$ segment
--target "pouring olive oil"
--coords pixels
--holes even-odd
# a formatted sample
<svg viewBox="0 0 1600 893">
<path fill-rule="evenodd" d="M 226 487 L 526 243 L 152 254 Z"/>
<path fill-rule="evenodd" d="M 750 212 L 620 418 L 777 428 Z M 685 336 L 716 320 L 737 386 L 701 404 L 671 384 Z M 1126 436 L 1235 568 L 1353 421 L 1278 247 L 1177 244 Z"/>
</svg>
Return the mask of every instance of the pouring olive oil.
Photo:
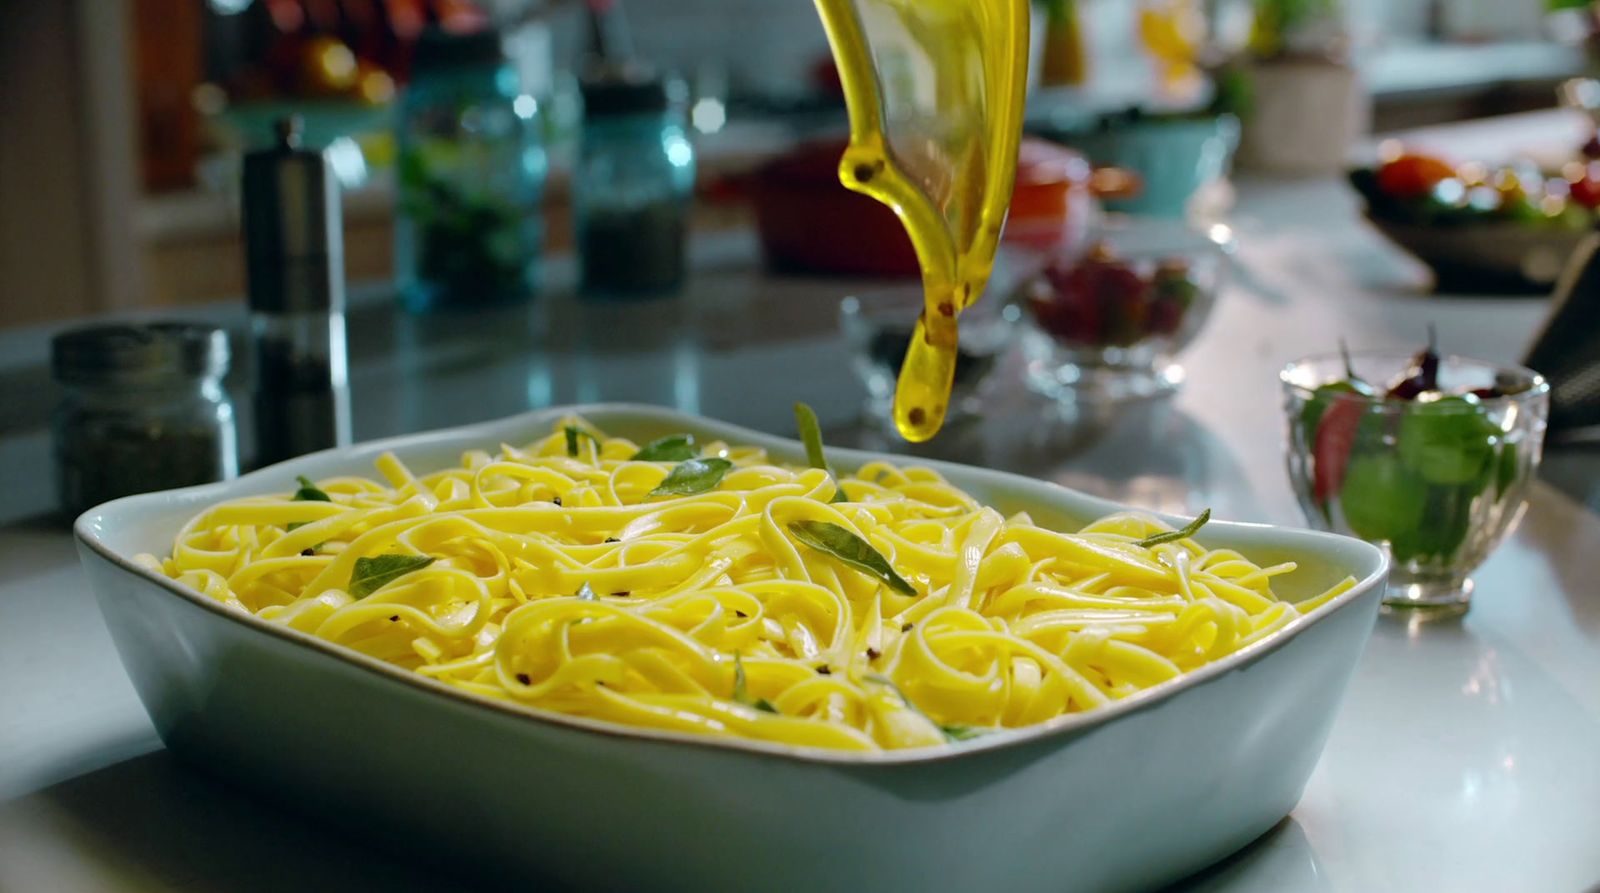
<svg viewBox="0 0 1600 893">
<path fill-rule="evenodd" d="M 849 109 L 851 139 L 839 165 L 843 185 L 872 197 L 894 210 L 911 239 L 921 268 L 925 301 L 900 372 L 894 404 L 895 427 L 908 441 L 923 442 L 938 432 L 946 415 L 957 353 L 958 315 L 980 297 L 989 279 L 1013 185 L 1025 98 L 1029 16 L 1029 0 L 815 0 L 832 48 Z"/>
</svg>

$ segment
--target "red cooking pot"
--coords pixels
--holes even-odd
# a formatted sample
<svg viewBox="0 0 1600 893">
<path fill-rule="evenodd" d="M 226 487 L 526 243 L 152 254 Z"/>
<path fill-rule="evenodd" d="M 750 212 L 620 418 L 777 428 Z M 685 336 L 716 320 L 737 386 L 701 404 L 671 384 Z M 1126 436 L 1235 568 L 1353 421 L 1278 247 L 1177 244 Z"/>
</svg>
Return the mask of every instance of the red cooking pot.
<svg viewBox="0 0 1600 893">
<path fill-rule="evenodd" d="M 780 270 L 865 276 L 914 277 L 921 273 L 912 245 L 894 212 L 870 197 L 848 190 L 838 181 L 837 166 L 846 144 L 842 139 L 809 143 L 760 167 L 750 182 L 759 234 L 769 266 Z M 1116 168 L 1092 169 L 1083 155 L 1067 147 L 1034 138 L 1025 138 L 1020 147 L 1017 173 L 1004 241 L 1040 247 L 1080 240 L 1093 224 L 1101 197 L 1126 195 L 1138 192 L 1137 176 Z"/>
</svg>

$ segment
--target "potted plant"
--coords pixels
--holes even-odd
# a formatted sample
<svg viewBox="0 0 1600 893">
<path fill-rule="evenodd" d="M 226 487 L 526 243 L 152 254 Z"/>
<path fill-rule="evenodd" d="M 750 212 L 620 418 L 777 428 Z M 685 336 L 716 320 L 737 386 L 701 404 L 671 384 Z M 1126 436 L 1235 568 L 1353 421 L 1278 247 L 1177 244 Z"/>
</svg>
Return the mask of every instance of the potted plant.
<svg viewBox="0 0 1600 893">
<path fill-rule="evenodd" d="M 1349 41 L 1342 20 L 1341 0 L 1254 0 L 1254 23 L 1246 50 L 1218 75 L 1218 98 L 1233 105 L 1244 122 L 1238 156 L 1239 164 L 1259 169 L 1294 174 L 1328 173 L 1344 169 L 1350 145 L 1370 126 L 1371 100 L 1349 58 Z"/>
</svg>

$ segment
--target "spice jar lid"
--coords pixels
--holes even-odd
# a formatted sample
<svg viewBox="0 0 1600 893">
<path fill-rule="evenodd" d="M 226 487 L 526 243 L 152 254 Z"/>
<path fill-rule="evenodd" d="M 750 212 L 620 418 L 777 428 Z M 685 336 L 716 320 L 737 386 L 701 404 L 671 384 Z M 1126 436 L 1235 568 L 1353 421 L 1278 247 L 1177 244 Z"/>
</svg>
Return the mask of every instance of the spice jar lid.
<svg viewBox="0 0 1600 893">
<path fill-rule="evenodd" d="M 226 335 L 220 327 L 201 324 L 170 322 L 142 324 L 110 324 L 82 327 L 59 334 L 52 341 L 52 368 L 55 380 L 68 385 L 151 385 L 208 379 L 223 376 L 228 369 L 230 356 Z"/>
<path fill-rule="evenodd" d="M 579 84 L 586 118 L 664 112 L 681 100 L 681 82 L 662 78 L 648 67 L 631 64 L 623 66 L 611 65 L 598 66 L 585 73 Z"/>
<path fill-rule="evenodd" d="M 417 42 L 412 60 L 412 75 L 458 68 L 501 65 L 507 61 L 500 32 L 487 28 L 469 31 L 451 31 L 436 27 L 423 30 Z"/>
</svg>

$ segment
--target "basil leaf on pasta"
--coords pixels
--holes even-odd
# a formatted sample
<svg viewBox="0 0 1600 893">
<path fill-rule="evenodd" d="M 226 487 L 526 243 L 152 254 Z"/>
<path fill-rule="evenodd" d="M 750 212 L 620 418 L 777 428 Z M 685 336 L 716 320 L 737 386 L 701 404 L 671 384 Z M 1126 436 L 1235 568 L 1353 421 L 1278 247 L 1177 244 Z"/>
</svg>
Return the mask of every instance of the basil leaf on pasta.
<svg viewBox="0 0 1600 893">
<path fill-rule="evenodd" d="M 807 462 L 811 467 L 825 470 L 835 485 L 835 492 L 828 502 L 833 503 L 847 502 L 848 498 L 836 474 L 826 461 L 819 421 L 813 409 L 803 401 L 794 404 L 798 434 L 806 452 Z"/>
<path fill-rule="evenodd" d="M 304 476 L 297 476 L 296 480 L 300 488 L 292 495 L 292 501 L 311 501 L 332 502 L 331 497 L 324 491 L 318 488 L 311 480 Z"/>
<path fill-rule="evenodd" d="M 676 434 L 657 439 L 647 444 L 634 454 L 631 461 L 667 461 L 680 462 L 695 458 L 698 454 L 698 446 L 692 434 Z"/>
<path fill-rule="evenodd" d="M 663 481 L 647 495 L 651 496 L 672 495 L 693 495 L 715 489 L 729 470 L 733 467 L 733 463 L 726 459 L 714 457 L 703 459 L 690 459 L 675 466 Z"/>
<path fill-rule="evenodd" d="M 595 436 L 575 425 L 568 425 L 563 428 L 565 440 L 566 452 L 569 457 L 576 458 L 579 454 L 579 446 L 580 438 L 587 438 L 593 441 Z"/>
<path fill-rule="evenodd" d="M 364 598 L 404 575 L 428 566 L 436 560 L 432 556 L 397 554 L 388 554 L 372 557 L 362 557 L 356 560 L 347 590 L 353 598 Z"/>
<path fill-rule="evenodd" d="M 735 676 L 732 700 L 761 711 L 775 714 L 779 712 L 766 698 L 751 698 L 748 692 L 747 679 L 740 654 L 735 653 L 734 660 Z"/>
<path fill-rule="evenodd" d="M 980 727 L 958 724 L 945 724 L 938 726 L 948 741 L 956 742 L 970 740 L 986 735 L 990 731 Z"/>
<path fill-rule="evenodd" d="M 844 527 L 830 522 L 796 521 L 787 525 L 790 531 L 801 543 L 835 558 L 848 566 L 879 579 L 895 591 L 905 595 L 916 595 L 916 589 L 895 571 L 884 556 L 863 539 Z"/>
<path fill-rule="evenodd" d="M 1168 531 L 1152 535 L 1138 541 L 1136 545 L 1147 548 L 1188 538 L 1193 536 L 1210 520 L 1211 510 L 1207 508 L 1185 527 L 1175 531 Z"/>
</svg>

